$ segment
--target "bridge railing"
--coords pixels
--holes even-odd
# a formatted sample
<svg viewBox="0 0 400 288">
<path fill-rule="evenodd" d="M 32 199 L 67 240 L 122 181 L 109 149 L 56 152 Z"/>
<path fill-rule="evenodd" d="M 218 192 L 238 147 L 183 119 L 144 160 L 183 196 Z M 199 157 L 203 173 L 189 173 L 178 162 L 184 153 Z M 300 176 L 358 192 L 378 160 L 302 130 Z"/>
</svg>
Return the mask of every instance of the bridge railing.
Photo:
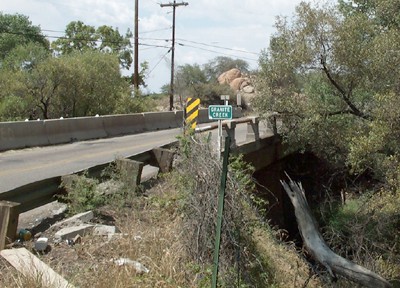
<svg viewBox="0 0 400 288">
<path fill-rule="evenodd" d="M 231 138 L 231 146 L 232 148 L 236 147 L 236 139 L 235 134 L 236 134 L 235 130 L 237 125 L 240 124 L 247 123 L 246 142 L 254 141 L 258 141 L 260 138 L 260 133 L 259 126 L 260 118 L 257 116 L 252 116 L 248 117 L 244 117 L 236 119 L 222 121 L 223 133 Z M 213 123 L 207 126 L 196 128 L 194 132 L 199 133 L 204 132 L 216 129 L 218 128 L 218 123 Z"/>
<path fill-rule="evenodd" d="M 58 119 L 6 122 L 0 122 L 0 151 L 25 148 L 30 147 L 60 144 L 95 139 L 119 136 L 182 127 L 183 123 L 183 111 L 170 111 L 166 112 L 153 112 L 132 114 L 112 115 Z M 199 109 L 198 123 L 206 123 L 212 121 L 208 119 L 208 109 Z M 233 118 L 241 117 L 241 109 L 235 108 L 233 111 Z"/>
<path fill-rule="evenodd" d="M 17 220 L 19 213 L 27 211 L 43 205 L 54 200 L 54 195 L 65 192 L 64 188 L 61 186 L 64 176 L 56 176 L 29 184 L 4 192 L 0 193 L 0 223 L 3 227 L 0 232 L 0 251 L 2 242 L 6 236 L 12 239 L 15 235 L 15 216 Z M 137 154 L 131 156 L 126 159 L 120 159 L 123 161 L 130 161 L 126 166 L 135 167 L 135 175 L 132 175 L 133 183 L 139 184 L 142 171 L 144 165 L 148 164 L 159 167 L 162 172 L 166 172 L 172 167 L 173 153 L 169 148 L 177 143 L 176 141 L 162 147 L 156 148 Z M 225 133 L 229 134 L 233 140 L 235 139 L 235 129 L 237 124 L 247 123 L 246 142 L 256 142 L 260 139 L 259 130 L 259 117 L 246 117 L 222 122 Z M 89 176 L 93 177 L 100 174 L 111 163 L 106 163 L 97 165 L 85 170 Z M 218 128 L 216 123 L 208 126 L 196 129 L 196 132 L 203 132 Z M 77 175 L 85 171 L 77 171 Z M 236 141 L 232 141 L 233 142 L 236 147 Z"/>
</svg>

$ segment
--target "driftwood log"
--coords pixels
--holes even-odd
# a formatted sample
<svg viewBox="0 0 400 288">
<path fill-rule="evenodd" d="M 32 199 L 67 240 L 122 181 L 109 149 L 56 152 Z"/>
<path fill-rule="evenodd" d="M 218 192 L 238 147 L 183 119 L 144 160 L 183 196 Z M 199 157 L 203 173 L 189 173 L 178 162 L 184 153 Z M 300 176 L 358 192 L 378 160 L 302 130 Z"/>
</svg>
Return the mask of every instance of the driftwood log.
<svg viewBox="0 0 400 288">
<path fill-rule="evenodd" d="M 312 215 L 303 190 L 301 183 L 296 183 L 289 178 L 289 183 L 282 181 L 281 182 L 294 207 L 296 219 L 297 219 L 298 225 L 304 244 L 314 259 L 324 266 L 333 277 L 335 277 L 335 273 L 364 286 L 373 288 L 382 287 L 392 287 L 391 284 L 382 277 L 375 273 L 340 256 L 335 253 L 329 248 L 319 232 L 317 226 L 316 221 Z"/>
</svg>

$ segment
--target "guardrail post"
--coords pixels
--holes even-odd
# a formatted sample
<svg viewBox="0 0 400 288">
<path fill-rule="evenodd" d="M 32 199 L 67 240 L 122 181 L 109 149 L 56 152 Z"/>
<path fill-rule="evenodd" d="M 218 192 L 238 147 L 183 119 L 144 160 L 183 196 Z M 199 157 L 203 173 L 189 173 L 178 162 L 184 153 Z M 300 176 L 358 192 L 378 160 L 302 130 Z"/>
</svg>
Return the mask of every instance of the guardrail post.
<svg viewBox="0 0 400 288">
<path fill-rule="evenodd" d="M 8 244 L 15 240 L 17 230 L 19 214 L 18 209 L 19 203 L 7 201 L 0 201 L 0 250 L 4 249 L 6 244 Z"/>
<path fill-rule="evenodd" d="M 133 188 L 138 187 L 136 186 L 140 185 L 141 177 L 144 164 L 144 163 L 129 159 L 118 159 L 117 161 L 116 159 L 117 167 L 118 169 L 121 174 L 121 180 L 128 185 Z"/>
<path fill-rule="evenodd" d="M 260 139 L 259 134 L 259 117 L 255 116 L 256 117 L 249 117 L 252 121 L 247 123 L 247 129 L 246 140 L 247 142 L 252 141 L 257 141 Z"/>
<path fill-rule="evenodd" d="M 174 152 L 168 149 L 162 148 L 154 148 L 152 151 L 153 156 L 149 164 L 155 166 L 159 167 L 161 172 L 164 173 L 171 171 L 174 157 Z"/>
<path fill-rule="evenodd" d="M 277 127 L 277 118 L 279 114 L 275 112 L 268 116 L 267 127 L 273 130 L 273 134 L 276 135 L 278 134 Z"/>
<path fill-rule="evenodd" d="M 226 122 L 225 128 L 223 131 L 223 138 L 222 136 L 223 142 L 224 142 L 226 138 L 226 137 L 230 137 L 231 141 L 230 148 L 232 149 L 236 147 L 235 132 L 236 124 L 235 122 L 230 120 Z M 223 146 L 225 144 L 223 143 L 222 143 Z"/>
</svg>

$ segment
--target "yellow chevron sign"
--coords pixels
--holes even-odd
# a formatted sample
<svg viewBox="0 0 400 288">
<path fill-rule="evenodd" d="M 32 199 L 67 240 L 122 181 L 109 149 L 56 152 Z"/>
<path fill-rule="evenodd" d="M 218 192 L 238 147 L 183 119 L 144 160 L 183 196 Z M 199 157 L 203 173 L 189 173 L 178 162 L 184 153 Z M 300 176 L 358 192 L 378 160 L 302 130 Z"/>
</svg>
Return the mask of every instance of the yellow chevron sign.
<svg viewBox="0 0 400 288">
<path fill-rule="evenodd" d="M 193 129 L 195 129 L 197 124 L 197 118 L 199 114 L 198 110 L 199 108 L 200 103 L 200 99 L 198 98 L 188 98 L 186 103 L 185 114 L 185 124 Z"/>
</svg>

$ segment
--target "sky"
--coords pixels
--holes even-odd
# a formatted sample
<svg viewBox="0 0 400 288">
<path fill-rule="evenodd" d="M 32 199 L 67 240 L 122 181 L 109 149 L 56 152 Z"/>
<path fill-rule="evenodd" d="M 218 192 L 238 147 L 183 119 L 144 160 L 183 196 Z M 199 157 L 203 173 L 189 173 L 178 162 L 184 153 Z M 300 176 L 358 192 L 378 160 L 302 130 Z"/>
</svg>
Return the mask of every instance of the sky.
<svg viewBox="0 0 400 288">
<path fill-rule="evenodd" d="M 177 0 L 176 3 L 187 2 L 188 6 L 180 6 L 176 8 L 176 29 L 175 67 L 186 64 L 197 64 L 202 65 L 219 56 L 224 56 L 247 61 L 252 69 L 257 69 L 259 53 L 268 47 L 270 37 L 275 31 L 274 24 L 277 16 L 292 16 L 301 0 Z M 7 14 L 13 14 L 17 13 L 27 16 L 33 25 L 40 26 L 44 35 L 55 37 L 63 36 L 66 26 L 73 21 L 81 21 L 96 28 L 102 25 L 107 25 L 117 29 L 124 35 L 129 28 L 134 33 L 135 0 L 70 0 L 66 1 L 56 0 L 0 0 L 0 11 Z M 170 80 L 171 56 L 170 50 L 172 34 L 172 7 L 161 7 L 160 4 L 168 4 L 174 0 L 139 0 L 139 62 L 146 61 L 150 64 L 146 81 L 148 85 L 147 92 L 160 92 L 161 85 L 168 84 Z M 133 73 L 133 69 L 122 73 L 126 74 Z M 50 42 L 55 39 L 49 38 Z"/>
</svg>

